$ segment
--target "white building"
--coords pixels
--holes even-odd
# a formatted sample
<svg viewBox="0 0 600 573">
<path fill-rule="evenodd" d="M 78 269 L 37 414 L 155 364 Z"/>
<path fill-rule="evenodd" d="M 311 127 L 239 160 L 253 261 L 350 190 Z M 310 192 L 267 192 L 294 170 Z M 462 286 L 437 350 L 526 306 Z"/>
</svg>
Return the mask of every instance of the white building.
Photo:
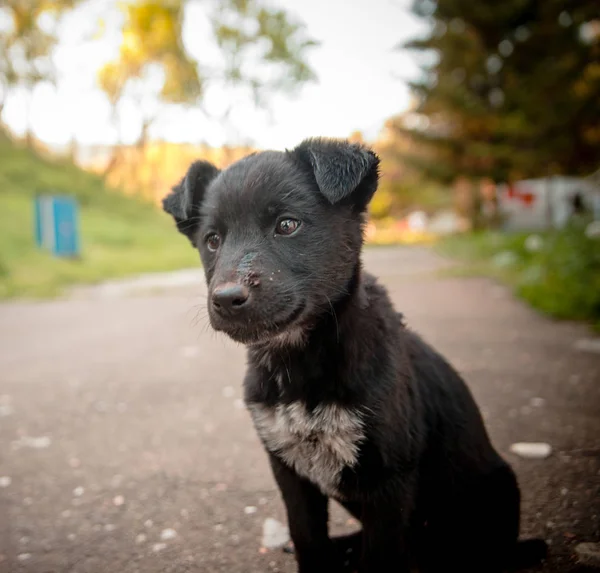
<svg viewBox="0 0 600 573">
<path fill-rule="evenodd" d="M 590 177 L 582 178 L 558 176 L 546 178 L 523 180 L 510 185 L 502 185 L 498 187 L 498 197 L 499 209 L 503 216 L 506 230 L 534 230 L 552 227 L 557 228 L 564 226 L 577 209 L 581 207 L 593 213 L 596 219 L 600 219 L 600 171 Z"/>
</svg>

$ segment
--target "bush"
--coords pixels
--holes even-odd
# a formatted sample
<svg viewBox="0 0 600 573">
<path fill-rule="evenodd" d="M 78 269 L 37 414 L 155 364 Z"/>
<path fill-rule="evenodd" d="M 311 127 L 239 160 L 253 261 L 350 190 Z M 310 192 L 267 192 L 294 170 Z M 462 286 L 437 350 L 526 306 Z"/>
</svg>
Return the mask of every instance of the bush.
<svg viewBox="0 0 600 573">
<path fill-rule="evenodd" d="M 580 223 L 573 223 L 563 230 L 548 235 L 543 248 L 538 252 L 533 254 L 527 262 L 527 266 L 520 274 L 516 292 L 535 307 L 555 317 L 590 320 L 600 327 L 600 239 L 588 238 L 585 234 L 585 227 Z"/>
<path fill-rule="evenodd" d="M 573 220 L 569 225 L 560 230 L 535 235 L 522 233 L 505 234 L 494 232 L 484 232 L 452 237 L 440 243 L 438 248 L 441 252 L 465 261 L 467 265 L 460 270 L 469 274 L 481 274 L 499 279 L 513 287 L 515 293 L 534 307 L 554 317 L 589 321 L 595 328 L 600 329 L 600 237 L 587 236 L 585 230 L 588 222 L 584 220 Z"/>
</svg>

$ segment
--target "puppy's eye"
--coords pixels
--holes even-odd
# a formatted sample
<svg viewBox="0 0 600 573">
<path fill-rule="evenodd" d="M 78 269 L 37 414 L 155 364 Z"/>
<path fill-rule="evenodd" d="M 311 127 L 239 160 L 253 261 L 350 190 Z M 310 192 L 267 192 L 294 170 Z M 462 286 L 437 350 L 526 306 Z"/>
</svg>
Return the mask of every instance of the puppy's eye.
<svg viewBox="0 0 600 573">
<path fill-rule="evenodd" d="M 216 233 L 211 233 L 206 237 L 205 241 L 208 249 L 213 252 L 217 250 L 220 246 L 221 240 L 220 236 Z"/>
<path fill-rule="evenodd" d="M 297 231 L 301 224 L 300 220 L 289 218 L 279 220 L 276 226 L 276 234 L 288 236 L 293 234 Z"/>
</svg>

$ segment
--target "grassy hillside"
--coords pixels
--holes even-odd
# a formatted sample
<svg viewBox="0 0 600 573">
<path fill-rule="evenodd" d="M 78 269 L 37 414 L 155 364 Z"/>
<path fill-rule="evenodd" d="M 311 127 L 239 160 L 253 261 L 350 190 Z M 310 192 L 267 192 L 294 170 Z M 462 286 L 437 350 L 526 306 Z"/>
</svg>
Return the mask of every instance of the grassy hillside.
<svg viewBox="0 0 600 573">
<path fill-rule="evenodd" d="M 65 285 L 76 283 L 92 283 L 107 278 L 152 271 L 169 270 L 198 265 L 198 256 L 184 237 L 177 233 L 171 219 L 155 206 L 107 189 L 101 179 L 65 162 L 54 162 L 42 158 L 31 151 L 17 147 L 0 133 L 0 297 L 25 296 L 46 296 L 58 294 Z M 81 260 L 60 260 L 36 248 L 34 236 L 33 198 L 36 193 L 49 190 L 74 196 L 79 200 L 82 255 Z"/>
</svg>

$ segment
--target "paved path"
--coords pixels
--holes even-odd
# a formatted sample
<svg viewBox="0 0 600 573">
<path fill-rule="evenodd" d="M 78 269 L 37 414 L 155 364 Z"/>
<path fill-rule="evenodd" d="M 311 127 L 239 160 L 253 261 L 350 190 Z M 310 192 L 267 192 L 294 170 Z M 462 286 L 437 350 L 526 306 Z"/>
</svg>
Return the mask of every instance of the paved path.
<svg viewBox="0 0 600 573">
<path fill-rule="evenodd" d="M 278 551 L 260 553 L 261 526 L 267 516 L 283 520 L 285 515 L 263 453 L 240 401 L 244 358 L 243 349 L 209 331 L 203 301 L 204 285 L 190 286 L 189 273 L 181 280 L 136 282 L 105 289 L 79 290 L 75 299 L 40 303 L 0 304 L 0 572 L 62 573 L 205 572 L 241 573 L 294 572 L 293 558 Z M 583 327 L 544 319 L 514 300 L 506 290 L 480 279 L 437 278 L 430 273 L 441 264 L 430 252 L 416 249 L 374 249 L 367 255 L 367 266 L 381 277 L 411 325 L 448 356 L 466 378 L 482 408 L 495 444 L 515 465 L 523 490 L 523 532 L 551 540 L 553 557 L 540 571 L 574 573 L 573 546 L 581 541 L 600 541 L 600 355 L 574 349 L 575 341 L 592 336 Z M 548 441 L 555 453 L 546 460 L 520 460 L 507 451 L 515 441 Z M 332 526 L 336 532 L 348 530 L 347 516 L 335 507 Z"/>
</svg>

